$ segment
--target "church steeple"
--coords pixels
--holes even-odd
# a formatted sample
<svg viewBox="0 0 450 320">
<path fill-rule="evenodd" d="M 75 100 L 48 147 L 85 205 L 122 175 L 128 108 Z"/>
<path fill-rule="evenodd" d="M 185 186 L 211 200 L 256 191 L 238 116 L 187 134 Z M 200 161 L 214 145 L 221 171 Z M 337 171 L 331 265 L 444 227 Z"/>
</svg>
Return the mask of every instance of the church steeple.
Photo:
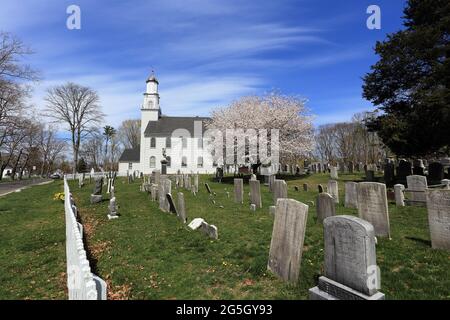
<svg viewBox="0 0 450 320">
<path fill-rule="evenodd" d="M 143 104 L 141 109 L 143 114 L 142 113 L 143 119 L 151 121 L 157 121 L 161 114 L 159 103 L 160 97 L 159 98 L 158 87 L 159 83 L 154 74 L 153 70 L 151 74 L 146 81 L 146 91 L 144 94 L 144 99 Z M 144 111 L 146 115 L 144 118 Z"/>
<path fill-rule="evenodd" d="M 154 74 L 153 70 L 151 74 L 148 78 L 146 82 L 147 86 L 146 85 L 146 90 L 144 94 L 144 102 L 142 105 L 142 111 L 147 110 L 152 111 L 157 113 L 156 118 L 153 116 L 150 117 L 153 121 L 158 120 L 159 116 L 161 115 L 161 111 L 159 107 L 159 98 L 158 87 L 159 83 L 155 76 L 155 72 Z"/>
</svg>

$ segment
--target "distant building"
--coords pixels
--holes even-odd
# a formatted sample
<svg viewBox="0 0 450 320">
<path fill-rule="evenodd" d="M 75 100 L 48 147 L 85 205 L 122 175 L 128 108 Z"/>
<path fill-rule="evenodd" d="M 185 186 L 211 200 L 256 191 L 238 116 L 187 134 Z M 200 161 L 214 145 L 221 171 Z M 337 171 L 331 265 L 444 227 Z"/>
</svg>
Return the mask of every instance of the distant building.
<svg viewBox="0 0 450 320">
<path fill-rule="evenodd" d="M 187 173 L 195 172 L 202 173 L 214 173 L 216 167 L 213 163 L 212 156 L 203 147 L 203 136 L 202 134 L 205 130 L 204 121 L 210 119 L 203 117 L 174 117 L 162 115 L 160 105 L 160 97 L 158 91 L 159 82 L 153 74 L 146 80 L 146 90 L 141 111 L 141 142 L 139 147 L 135 149 L 125 149 L 119 159 L 119 173 L 126 173 L 141 172 L 148 174 L 155 170 L 161 170 L 161 162 L 164 158 L 163 153 L 165 151 L 167 162 L 167 174 L 173 174 L 178 172 Z"/>
</svg>

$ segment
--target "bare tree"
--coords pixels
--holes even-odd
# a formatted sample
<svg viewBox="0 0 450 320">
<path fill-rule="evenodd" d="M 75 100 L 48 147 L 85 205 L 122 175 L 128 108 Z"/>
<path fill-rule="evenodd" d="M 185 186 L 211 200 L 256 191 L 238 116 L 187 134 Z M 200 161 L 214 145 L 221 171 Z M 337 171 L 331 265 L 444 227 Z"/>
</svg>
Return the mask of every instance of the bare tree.
<svg viewBox="0 0 450 320">
<path fill-rule="evenodd" d="M 102 158 L 103 143 L 103 139 L 102 134 L 98 131 L 93 131 L 89 136 L 83 143 L 80 153 L 89 165 L 97 169 L 101 166 Z"/>
<path fill-rule="evenodd" d="M 56 159 L 66 148 L 66 143 L 64 140 L 56 138 L 56 127 L 50 125 L 40 126 L 39 139 L 39 146 L 41 158 L 41 163 L 40 174 L 42 177 L 47 176 L 51 170 L 51 163 L 54 163 Z"/>
<path fill-rule="evenodd" d="M 100 109 L 98 93 L 88 87 L 69 82 L 63 85 L 54 87 L 47 90 L 47 95 L 45 99 L 47 103 L 46 110 L 46 115 L 51 118 L 56 122 L 64 123 L 71 134 L 71 138 L 73 153 L 73 172 L 76 172 L 81 141 L 97 126 L 102 122 L 104 115 Z"/>
<path fill-rule="evenodd" d="M 124 148 L 136 148 L 140 145 L 141 129 L 141 121 L 138 119 L 131 120 L 124 120 L 118 130 L 118 137 L 121 143 L 123 144 Z"/>
</svg>

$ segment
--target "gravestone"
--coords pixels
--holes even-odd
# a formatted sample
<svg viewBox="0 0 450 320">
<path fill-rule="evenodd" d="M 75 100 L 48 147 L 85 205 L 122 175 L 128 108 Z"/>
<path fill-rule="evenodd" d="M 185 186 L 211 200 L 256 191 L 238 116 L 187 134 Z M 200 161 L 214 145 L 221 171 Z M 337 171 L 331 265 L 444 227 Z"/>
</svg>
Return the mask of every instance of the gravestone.
<svg viewBox="0 0 450 320">
<path fill-rule="evenodd" d="M 309 184 L 305 183 L 303 185 L 303 191 L 308 191 L 308 185 Z"/>
<path fill-rule="evenodd" d="M 318 286 L 309 290 L 311 300 L 384 300 L 384 294 L 378 291 L 380 284 L 380 277 L 376 263 L 376 243 L 373 225 L 364 220 L 356 217 L 343 215 L 331 217 L 324 220 L 324 276 L 320 277 Z"/>
<path fill-rule="evenodd" d="M 250 211 L 256 211 L 256 205 L 254 204 L 250 204 Z"/>
<path fill-rule="evenodd" d="M 170 212 L 170 206 L 166 196 L 169 193 L 171 193 L 171 180 L 170 180 L 166 178 L 161 178 L 159 186 L 158 184 L 158 189 L 159 207 L 161 211 L 166 212 Z"/>
<path fill-rule="evenodd" d="M 193 180 L 194 180 L 193 183 L 193 191 L 196 193 L 198 193 L 199 185 L 199 175 L 197 174 L 195 174 Z"/>
<path fill-rule="evenodd" d="M 91 204 L 98 203 L 102 201 L 102 193 L 103 181 L 103 177 L 101 177 L 95 179 L 95 184 L 93 192 L 91 195 L 90 202 Z"/>
<path fill-rule="evenodd" d="M 161 172 L 158 170 L 154 170 L 152 173 L 154 179 L 154 183 L 159 185 L 160 184 L 161 176 Z"/>
<path fill-rule="evenodd" d="M 251 174 L 250 180 L 257 180 L 257 178 L 255 174 Z"/>
<path fill-rule="evenodd" d="M 375 180 L 375 174 L 374 170 L 367 170 L 366 173 L 366 181 L 370 182 L 374 182 Z"/>
<path fill-rule="evenodd" d="M 321 193 L 317 196 L 316 201 L 316 206 L 317 218 L 318 222 L 322 223 L 326 217 L 334 216 L 336 213 L 334 198 L 329 194 L 327 193 Z"/>
<path fill-rule="evenodd" d="M 272 192 L 273 192 L 274 187 L 274 183 L 276 179 L 275 180 L 276 176 L 274 175 L 270 175 L 268 179 L 269 183 L 269 191 Z"/>
<path fill-rule="evenodd" d="M 397 170 L 397 176 L 396 178 L 398 182 L 405 182 L 407 176 L 412 175 L 412 167 L 411 162 L 403 159 L 399 161 L 399 162 Z"/>
<path fill-rule="evenodd" d="M 185 205 L 184 194 L 180 192 L 179 194 L 178 192 L 178 217 L 183 223 L 187 223 L 187 218 Z"/>
<path fill-rule="evenodd" d="M 78 180 L 79 184 L 79 188 L 82 188 L 84 185 L 84 173 L 82 174 L 78 174 L 78 179 L 79 181 Z"/>
<path fill-rule="evenodd" d="M 275 275 L 287 282 L 295 284 L 298 281 L 300 270 L 308 211 L 308 206 L 302 203 L 292 199 L 278 199 L 276 207 L 276 212 L 274 222 L 268 262 L 268 269 L 272 271 Z"/>
<path fill-rule="evenodd" d="M 251 180 L 249 181 L 250 191 L 250 203 L 255 205 L 257 209 L 258 208 L 262 208 L 261 194 L 260 189 L 260 181 L 258 180 Z"/>
<path fill-rule="evenodd" d="M 187 226 L 193 230 L 198 230 L 204 233 L 213 239 L 218 239 L 218 230 L 216 226 L 208 224 L 204 219 L 200 218 L 196 218 L 191 221 L 191 223 Z"/>
<path fill-rule="evenodd" d="M 210 188 L 208 183 L 205 183 L 205 187 L 208 193 L 211 194 L 212 194 L 212 192 Z"/>
<path fill-rule="evenodd" d="M 413 175 L 411 176 L 407 176 L 407 190 L 412 191 L 414 192 L 409 192 L 410 199 L 414 201 L 410 203 L 413 205 L 418 205 L 425 204 L 426 200 L 425 190 L 427 189 L 427 178 L 424 176 L 417 175 Z M 413 202 L 415 201 L 419 201 L 417 202 Z"/>
<path fill-rule="evenodd" d="M 340 203 L 339 202 L 339 197 L 338 182 L 334 180 L 329 180 L 328 183 L 327 190 L 329 194 L 333 197 L 336 204 Z"/>
<path fill-rule="evenodd" d="M 388 208 L 386 189 L 386 185 L 384 184 L 372 182 L 362 182 L 358 184 L 357 190 L 358 196 L 358 211 L 359 217 L 367 221 L 373 225 L 376 236 L 385 237 L 390 237 L 390 228 Z"/>
<path fill-rule="evenodd" d="M 350 161 L 349 163 L 348 161 L 348 173 L 353 174 L 354 170 L 354 163 Z"/>
<path fill-rule="evenodd" d="M 394 187 L 394 192 L 395 196 L 396 206 L 401 206 L 401 207 L 405 206 L 405 200 L 404 193 L 405 187 L 401 184 L 396 184 Z"/>
<path fill-rule="evenodd" d="M 330 175 L 331 179 L 338 179 L 338 168 L 334 166 L 333 165 L 330 169 Z"/>
<path fill-rule="evenodd" d="M 166 196 L 167 200 L 169 204 L 169 212 L 174 214 L 178 216 L 177 208 L 176 207 L 173 200 L 171 193 L 167 193 Z"/>
<path fill-rule="evenodd" d="M 156 201 L 158 197 L 158 185 L 154 184 L 152 184 L 150 188 L 151 197 L 151 201 Z"/>
<path fill-rule="evenodd" d="M 348 208 L 355 208 L 355 210 L 358 206 L 357 189 L 357 187 L 358 183 L 354 182 L 346 182 L 345 185 L 345 207 Z"/>
<path fill-rule="evenodd" d="M 385 184 L 389 187 L 391 187 L 394 185 L 395 181 L 395 166 L 393 162 L 391 160 L 387 159 L 386 160 L 384 167 L 384 180 Z"/>
<path fill-rule="evenodd" d="M 424 175 L 424 171 L 425 167 L 422 159 L 417 159 L 413 161 L 413 175 Z"/>
<path fill-rule="evenodd" d="M 244 190 L 243 183 L 243 179 L 234 179 L 234 202 L 236 203 L 243 204 Z"/>
<path fill-rule="evenodd" d="M 116 199 L 117 198 L 113 197 L 110 200 L 109 207 L 108 205 L 109 214 L 107 216 L 109 220 L 118 218 L 117 212 Z"/>
<path fill-rule="evenodd" d="M 283 180 L 276 180 L 274 181 L 273 190 L 273 198 L 274 204 L 276 204 L 278 199 L 287 198 L 288 195 L 287 186 L 286 182 Z"/>
<path fill-rule="evenodd" d="M 426 192 L 427 208 L 432 248 L 450 250 L 450 190 L 446 189 L 428 189 Z"/>
<path fill-rule="evenodd" d="M 320 183 L 318 186 L 318 191 L 319 193 L 323 193 L 323 187 Z"/>
<path fill-rule="evenodd" d="M 430 184 L 437 184 L 441 182 L 444 178 L 444 168 L 442 164 L 438 162 L 432 162 L 434 163 L 430 163 L 428 167 L 428 179 L 430 182 Z"/>
</svg>

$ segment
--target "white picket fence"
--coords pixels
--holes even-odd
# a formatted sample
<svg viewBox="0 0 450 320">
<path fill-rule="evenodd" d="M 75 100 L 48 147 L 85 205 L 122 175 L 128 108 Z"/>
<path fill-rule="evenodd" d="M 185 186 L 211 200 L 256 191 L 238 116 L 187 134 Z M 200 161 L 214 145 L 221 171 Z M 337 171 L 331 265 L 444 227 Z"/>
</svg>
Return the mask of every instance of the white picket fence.
<svg viewBox="0 0 450 320">
<path fill-rule="evenodd" d="M 92 273 L 89 262 L 86 255 L 83 242 L 83 227 L 77 220 L 77 210 L 70 192 L 66 177 L 64 177 L 64 183 L 66 234 L 66 247 L 67 269 L 67 283 L 69 295 L 69 300 L 106 300 L 106 282 Z"/>
</svg>

